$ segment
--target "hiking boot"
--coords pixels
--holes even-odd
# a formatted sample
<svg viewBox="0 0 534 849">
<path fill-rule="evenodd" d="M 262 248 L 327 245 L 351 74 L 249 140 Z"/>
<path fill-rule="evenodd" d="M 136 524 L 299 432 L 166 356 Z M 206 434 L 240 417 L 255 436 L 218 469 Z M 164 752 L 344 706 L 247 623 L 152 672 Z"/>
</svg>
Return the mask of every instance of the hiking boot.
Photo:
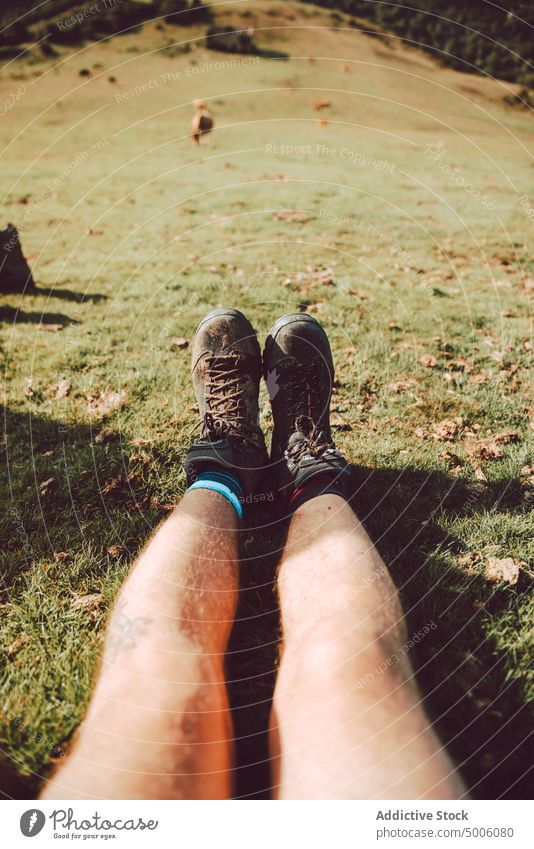
<svg viewBox="0 0 534 849">
<path fill-rule="evenodd" d="M 253 493 L 257 490 L 262 471 L 268 461 L 263 434 L 259 426 L 259 411 L 258 398 L 261 373 L 261 354 L 255 331 L 242 313 L 234 309 L 221 308 L 210 312 L 198 326 L 192 345 L 192 379 L 202 421 L 200 438 L 192 443 L 184 463 L 188 485 L 194 482 L 201 473 L 219 468 L 234 473 L 239 479 L 245 495 Z"/>
<path fill-rule="evenodd" d="M 309 315 L 299 313 L 285 316 L 274 325 L 267 338 L 263 358 L 263 370 L 271 401 L 274 423 L 271 451 L 271 460 L 282 495 L 287 501 L 304 486 L 316 484 L 321 489 L 337 490 L 345 496 L 348 486 L 348 466 L 342 455 L 336 450 L 331 434 L 329 409 L 334 377 L 333 359 L 327 335 L 319 322 Z"/>
</svg>

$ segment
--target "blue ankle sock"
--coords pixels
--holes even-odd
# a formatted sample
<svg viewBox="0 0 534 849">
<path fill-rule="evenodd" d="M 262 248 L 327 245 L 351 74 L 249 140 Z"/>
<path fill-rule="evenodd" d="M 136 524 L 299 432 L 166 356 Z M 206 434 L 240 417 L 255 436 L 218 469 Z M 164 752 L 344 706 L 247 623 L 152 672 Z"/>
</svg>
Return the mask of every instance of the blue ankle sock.
<svg viewBox="0 0 534 849">
<path fill-rule="evenodd" d="M 243 491 L 239 481 L 236 476 L 228 472 L 218 470 L 214 470 L 200 474 L 196 480 L 188 487 L 187 492 L 196 489 L 206 489 L 217 492 L 225 497 L 234 508 L 240 520 L 243 516 L 243 506 L 244 500 Z"/>
</svg>

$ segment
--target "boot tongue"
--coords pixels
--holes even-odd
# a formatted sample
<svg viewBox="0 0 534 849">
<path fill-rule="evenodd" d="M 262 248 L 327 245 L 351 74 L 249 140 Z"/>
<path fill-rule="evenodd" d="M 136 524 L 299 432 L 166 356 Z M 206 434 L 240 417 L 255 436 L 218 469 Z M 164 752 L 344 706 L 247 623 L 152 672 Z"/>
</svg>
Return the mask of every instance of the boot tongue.
<svg viewBox="0 0 534 849">
<path fill-rule="evenodd" d="M 228 438 L 234 434 L 232 428 L 229 423 L 219 418 L 215 418 L 210 412 L 206 412 L 205 414 L 202 432 L 203 438 L 209 441 L 214 442 L 220 441 Z"/>
<path fill-rule="evenodd" d="M 307 446 L 308 440 L 306 436 L 301 432 L 297 430 L 290 436 L 288 442 L 287 446 L 288 450 L 292 452 L 298 448 L 303 448 Z"/>
<path fill-rule="evenodd" d="M 295 425 L 295 433 L 293 436 L 297 435 L 301 438 L 309 438 L 313 433 L 315 429 L 314 423 L 312 419 L 307 416 L 301 415 L 296 418 Z"/>
<path fill-rule="evenodd" d="M 214 417 L 210 412 L 206 412 L 202 430 L 202 438 L 213 443 L 225 441 L 229 442 L 236 441 L 241 444 L 245 445 L 248 443 L 252 444 L 255 448 L 265 451 L 263 434 L 259 426 L 245 422 L 241 423 L 239 427 L 233 426 L 232 421 L 225 421 Z"/>
</svg>

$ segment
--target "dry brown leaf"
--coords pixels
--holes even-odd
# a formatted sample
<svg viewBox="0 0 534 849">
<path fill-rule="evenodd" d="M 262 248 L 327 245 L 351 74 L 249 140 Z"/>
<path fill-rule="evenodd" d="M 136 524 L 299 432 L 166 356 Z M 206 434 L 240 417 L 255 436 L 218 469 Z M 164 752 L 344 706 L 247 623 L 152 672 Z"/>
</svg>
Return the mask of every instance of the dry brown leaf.
<svg viewBox="0 0 534 849">
<path fill-rule="evenodd" d="M 38 325 L 39 329 L 44 331 L 53 333 L 54 332 L 58 332 L 63 329 L 63 325 L 57 324 L 42 323 Z"/>
<path fill-rule="evenodd" d="M 152 456 L 148 452 L 144 451 L 140 451 L 140 452 L 133 454 L 130 459 L 132 463 L 135 461 L 140 462 L 146 465 L 152 462 Z"/>
<path fill-rule="evenodd" d="M 40 492 L 43 496 L 47 494 L 54 483 L 55 483 L 55 479 L 52 477 L 48 479 L 47 479 L 40 484 L 39 489 L 40 487 Z"/>
<path fill-rule="evenodd" d="M 450 360 L 447 364 L 446 368 L 452 371 L 471 372 L 473 368 L 473 364 L 470 362 L 462 358 L 457 358 L 459 359 Z"/>
<path fill-rule="evenodd" d="M 416 427 L 414 431 L 414 435 L 418 438 L 423 439 L 427 437 L 428 433 L 427 429 L 421 426 L 417 427 Z"/>
<path fill-rule="evenodd" d="M 336 415 L 331 421 L 331 425 L 335 428 L 342 431 L 352 431 L 352 426 L 341 417 Z"/>
<path fill-rule="evenodd" d="M 399 394 L 407 391 L 417 385 L 417 381 L 412 378 L 403 377 L 399 377 L 399 379 L 389 384 L 388 389 L 395 394 Z"/>
<path fill-rule="evenodd" d="M 517 584 L 520 568 L 523 564 L 511 558 L 501 558 L 491 557 L 487 559 L 485 573 L 488 579 L 496 583 L 505 581 L 512 585 Z"/>
<path fill-rule="evenodd" d="M 518 432 L 513 430 L 507 430 L 493 436 L 493 440 L 497 445 L 506 444 L 516 443 L 520 440 L 520 436 Z"/>
<path fill-rule="evenodd" d="M 470 460 L 492 460 L 504 458 L 504 450 L 492 441 L 476 440 L 471 440 L 466 446 L 466 452 Z"/>
<path fill-rule="evenodd" d="M 92 415 L 100 417 L 107 416 L 112 412 L 122 407 L 126 402 L 127 396 L 124 390 L 115 391 L 110 389 L 106 389 L 98 393 L 87 398 L 89 411 Z"/>
<path fill-rule="evenodd" d="M 30 641 L 29 635 L 25 634 L 19 634 L 14 641 L 7 650 L 7 654 L 9 659 L 13 659 L 20 649 Z"/>
<path fill-rule="evenodd" d="M 100 611 L 103 603 L 103 597 L 102 593 L 93 593 L 80 596 L 76 596 L 74 600 L 71 604 L 71 608 L 74 610 L 84 610 L 94 615 Z"/>
<path fill-rule="evenodd" d="M 104 428 L 95 436 L 95 444 L 104 444 L 112 442 L 120 438 L 120 434 L 118 431 L 111 428 Z"/>
<path fill-rule="evenodd" d="M 152 441 L 148 439 L 140 438 L 141 437 L 137 438 L 131 439 L 129 444 L 133 446 L 134 447 L 141 448 L 143 447 L 152 445 Z"/>
<path fill-rule="evenodd" d="M 102 488 L 102 494 L 109 494 L 117 491 L 128 485 L 128 479 L 123 475 L 119 475 L 112 478 L 107 481 Z"/>
<path fill-rule="evenodd" d="M 68 396 L 71 390 L 71 382 L 67 379 L 60 380 L 55 388 L 55 399 L 60 400 Z"/>
<path fill-rule="evenodd" d="M 458 438 L 463 427 L 464 423 L 462 417 L 457 417 L 454 419 L 446 419 L 437 424 L 433 425 L 433 438 L 438 441 L 453 441 Z"/>
<path fill-rule="evenodd" d="M 460 467 L 462 466 L 462 461 L 457 455 L 452 452 L 448 450 L 444 450 L 437 456 L 446 463 L 449 468 Z"/>
<path fill-rule="evenodd" d="M 290 209 L 288 210 L 280 210 L 273 214 L 273 218 L 276 220 L 290 222 L 305 223 L 310 220 L 310 216 L 302 210 L 294 209 Z"/>
<path fill-rule="evenodd" d="M 171 339 L 167 348 L 168 351 L 185 350 L 189 345 L 189 341 L 182 337 L 176 337 Z"/>
<path fill-rule="evenodd" d="M 470 551 L 458 558 L 458 565 L 464 567 L 468 575 L 472 576 L 478 573 L 477 566 L 479 566 L 482 561 L 482 557 L 478 551 Z"/>
<path fill-rule="evenodd" d="M 57 562 L 61 562 L 65 561 L 69 558 L 69 554 L 70 553 L 62 551 L 64 552 L 54 552 L 53 557 L 54 555 L 54 560 Z"/>
<path fill-rule="evenodd" d="M 438 361 L 435 356 L 429 354 L 425 354 L 420 357 L 419 361 L 422 366 L 426 368 L 434 368 L 438 365 Z"/>
<path fill-rule="evenodd" d="M 482 385 L 488 382 L 489 378 L 488 372 L 483 368 L 480 372 L 474 373 L 470 375 L 470 382 L 475 385 Z"/>
<path fill-rule="evenodd" d="M 127 553 L 125 546 L 118 544 L 113 544 L 107 548 L 107 552 L 112 558 L 117 559 Z"/>
</svg>

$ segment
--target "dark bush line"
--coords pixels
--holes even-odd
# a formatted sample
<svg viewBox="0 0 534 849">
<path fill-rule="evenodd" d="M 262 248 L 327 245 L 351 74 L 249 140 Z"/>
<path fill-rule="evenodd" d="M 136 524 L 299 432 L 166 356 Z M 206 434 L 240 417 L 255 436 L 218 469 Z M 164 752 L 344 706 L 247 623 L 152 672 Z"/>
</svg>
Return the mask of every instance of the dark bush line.
<svg viewBox="0 0 534 849">
<path fill-rule="evenodd" d="M 420 0 L 395 0 L 396 4 L 371 0 L 303 0 L 306 2 L 365 18 L 398 35 L 409 43 L 423 47 L 449 66 L 462 71 L 484 73 L 494 77 L 534 87 L 534 70 L 529 65 L 534 65 L 534 3 L 523 0 L 500 0 L 498 7 L 483 0 Z"/>
<path fill-rule="evenodd" d="M 142 25 L 146 21 L 160 18 L 170 25 L 185 25 L 210 20 L 209 8 L 202 5 L 201 0 L 154 0 L 150 3 L 144 3 L 137 0 L 81 0 L 56 0 L 34 8 L 39 0 L 13 0 L 0 11 L 0 29 L 5 28 L 0 35 L 0 45 L 15 45 L 41 38 L 59 44 L 79 44 L 85 41 L 101 38 Z M 28 26 L 43 24 L 30 33 Z M 21 20 L 17 20 L 21 15 L 25 15 Z"/>
<path fill-rule="evenodd" d="M 3 2 L 0 11 L 0 29 L 4 31 L 0 32 L 0 45 L 12 45 L 31 40 L 27 27 L 48 17 L 57 16 L 67 10 L 74 5 L 73 0 L 50 0 L 43 4 L 42 0 L 11 0 L 11 2 Z"/>
</svg>

